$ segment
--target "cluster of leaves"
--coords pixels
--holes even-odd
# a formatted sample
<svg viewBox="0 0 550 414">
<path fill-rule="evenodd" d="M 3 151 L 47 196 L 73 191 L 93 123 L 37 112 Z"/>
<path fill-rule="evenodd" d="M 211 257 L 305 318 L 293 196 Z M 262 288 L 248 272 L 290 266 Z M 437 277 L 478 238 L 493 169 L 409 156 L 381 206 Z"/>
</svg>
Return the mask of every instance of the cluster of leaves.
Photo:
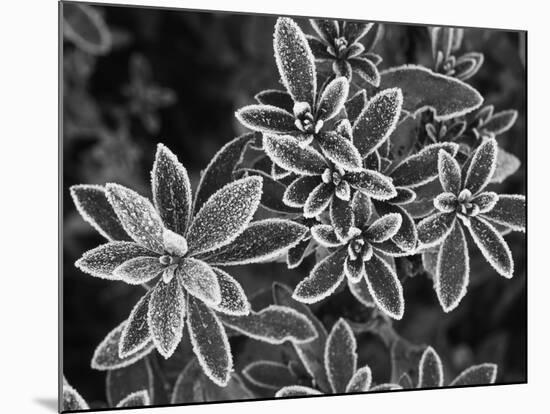
<svg viewBox="0 0 550 414">
<path fill-rule="evenodd" d="M 427 346 L 418 364 L 418 375 L 415 382 L 395 364 L 391 381 L 375 384 L 368 364 L 357 368 L 357 346 L 353 324 L 340 317 L 329 333 L 308 306 L 340 292 L 344 281 L 353 296 L 373 313 L 368 329 L 386 338 L 390 349 L 401 340 L 392 327 L 392 320 L 400 320 L 406 312 L 403 275 L 398 275 L 395 259 L 421 255 L 424 267 L 433 279 L 436 295 L 444 312 L 455 310 L 467 291 L 470 272 L 467 233 L 497 273 L 509 279 L 513 274 L 513 257 L 503 237 L 509 231 L 526 231 L 524 195 L 500 195 L 485 188 L 493 182 L 500 182 L 516 170 L 519 161 L 499 148 L 495 137 L 510 128 L 517 115 L 514 111 L 494 112 L 492 105 L 480 109 L 484 97 L 464 81 L 476 73 L 484 58 L 479 54 L 452 55 L 461 47 L 461 29 L 431 28 L 434 70 L 412 64 L 378 71 L 382 59 L 371 51 L 380 36 L 379 24 L 311 20 L 316 36 L 307 36 L 291 18 L 278 18 L 274 33 L 274 56 L 284 90 L 269 89 L 256 94 L 256 103 L 237 110 L 235 118 L 252 131 L 228 142 L 210 161 L 193 192 L 186 169 L 169 149 L 159 143 L 151 175 L 152 201 L 119 184 L 73 186 L 70 193 L 81 216 L 106 238 L 108 242 L 83 254 L 75 266 L 93 276 L 145 287 L 145 293 L 124 321 L 112 330 L 97 348 L 91 363 L 95 369 L 113 372 L 149 360 L 154 349 L 166 359 L 173 357 L 184 337 L 189 339 L 194 354 L 170 389 L 172 403 L 254 398 L 241 376 L 234 372 L 229 336 L 243 336 L 274 345 L 291 344 L 295 355 L 290 361 L 257 361 L 247 365 L 242 374 L 251 385 L 272 391 L 276 397 L 388 390 L 444 386 L 443 367 L 433 348 Z M 239 282 L 224 269 L 231 266 L 278 261 L 296 269 L 308 255 L 315 255 L 316 264 L 294 288 L 273 284 L 273 303 L 255 311 Z M 484 364 L 466 369 L 450 385 L 488 384 L 496 382 L 496 365 Z M 418 123 L 420 134 L 409 134 L 410 152 L 399 154 L 391 139 L 412 121 Z M 67 403 L 84 409 L 87 403 L 67 384 Z M 331 71 L 321 81 L 317 66 L 329 61 Z M 152 400 L 152 390 L 140 395 L 143 406 Z M 258 210 L 271 215 L 266 219 L 258 219 Z"/>
</svg>

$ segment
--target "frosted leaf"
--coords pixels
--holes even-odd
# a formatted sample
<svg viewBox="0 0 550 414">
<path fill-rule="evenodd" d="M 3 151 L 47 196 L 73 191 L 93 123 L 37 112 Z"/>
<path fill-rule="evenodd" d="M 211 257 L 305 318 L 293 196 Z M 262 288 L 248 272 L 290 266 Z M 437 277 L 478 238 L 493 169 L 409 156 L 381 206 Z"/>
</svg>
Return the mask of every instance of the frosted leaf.
<svg viewBox="0 0 550 414">
<path fill-rule="evenodd" d="M 341 200 L 339 197 L 333 197 L 331 201 L 330 208 L 330 219 L 335 233 L 339 240 L 343 241 L 347 239 L 350 230 L 354 223 L 354 220 L 352 208 L 349 202 Z"/>
<path fill-rule="evenodd" d="M 402 218 L 400 214 L 396 213 L 389 213 L 379 218 L 370 225 L 365 234 L 368 240 L 376 243 L 380 243 L 385 241 L 393 237 L 397 232 L 401 226 L 402 222 Z"/>
<path fill-rule="evenodd" d="M 312 218 L 317 216 L 323 212 L 329 205 L 334 194 L 334 186 L 323 182 L 321 182 L 318 186 L 314 188 L 312 192 L 307 197 L 304 207 L 304 211 L 303 215 L 307 218 Z"/>
<path fill-rule="evenodd" d="M 305 35 L 311 50 L 317 62 L 318 61 L 333 61 L 334 56 L 330 54 L 327 50 L 327 45 L 322 41 L 316 37 L 309 35 Z"/>
<path fill-rule="evenodd" d="M 381 56 L 375 53 L 370 52 L 366 52 L 365 55 L 368 59 L 376 65 L 378 66 L 383 60 Z"/>
<path fill-rule="evenodd" d="M 414 388 L 412 380 L 410 376 L 406 373 L 404 373 L 399 379 L 398 384 L 404 389 L 410 389 Z"/>
<path fill-rule="evenodd" d="M 358 369 L 350 380 L 346 387 L 345 392 L 348 393 L 365 392 L 369 390 L 372 380 L 372 374 L 371 370 L 369 366 L 365 366 Z"/>
<path fill-rule="evenodd" d="M 104 187 L 96 185 L 76 185 L 70 187 L 70 193 L 77 210 L 83 219 L 91 225 L 104 237 L 109 240 L 132 240 L 125 231 L 112 207 L 108 201 L 106 196 Z"/>
<path fill-rule="evenodd" d="M 454 213 L 446 213 L 438 212 L 427 217 L 419 222 L 417 226 L 418 234 L 418 238 L 423 248 L 431 247 L 440 244 L 450 232 L 456 216 Z"/>
<path fill-rule="evenodd" d="M 353 126 L 353 142 L 363 158 L 378 148 L 389 137 L 396 127 L 401 111 L 403 97 L 400 89 L 396 88 L 383 90 L 370 99 L 367 104 L 357 118 Z"/>
<path fill-rule="evenodd" d="M 332 131 L 319 134 L 319 144 L 324 155 L 331 161 L 345 170 L 357 172 L 362 170 L 362 162 L 360 154 L 351 141 L 338 133 Z"/>
<path fill-rule="evenodd" d="M 469 256 L 467 242 L 461 226 L 456 220 L 453 228 L 440 247 L 438 255 L 434 281 L 434 287 L 439 301 L 444 311 L 449 312 L 456 308 L 466 293 L 469 282 Z"/>
<path fill-rule="evenodd" d="M 396 189 L 397 195 L 393 198 L 387 201 L 393 204 L 407 204 L 414 201 L 416 198 L 416 193 L 412 190 L 408 188 L 404 187 L 396 187 Z"/>
<path fill-rule="evenodd" d="M 507 278 L 513 277 L 514 263 L 510 249 L 501 234 L 485 219 L 479 216 L 471 217 L 469 229 L 473 239 L 485 258 L 498 273 Z"/>
<path fill-rule="evenodd" d="M 462 55 L 457 59 L 454 68 L 453 67 L 454 72 L 453 76 L 460 80 L 464 81 L 471 78 L 478 72 L 482 65 L 484 61 L 484 56 L 482 53 L 474 52 L 469 52 Z"/>
<path fill-rule="evenodd" d="M 344 104 L 348 97 L 349 83 L 345 77 L 339 77 L 332 80 L 324 89 L 319 100 L 317 111 L 317 120 L 321 120 L 325 121 L 330 119 L 337 115 L 344 107 Z"/>
<path fill-rule="evenodd" d="M 108 407 L 114 407 L 129 395 L 137 391 L 147 390 L 150 400 L 154 400 L 154 388 L 155 388 L 153 371 L 147 357 L 129 366 L 114 370 L 111 370 L 106 373 L 106 396 Z"/>
<path fill-rule="evenodd" d="M 221 294 L 221 289 L 216 274 L 210 265 L 201 260 L 190 258 L 186 258 L 181 261 L 176 271 L 176 274 L 185 290 L 190 294 L 211 306 L 219 305 L 222 299 Z"/>
<path fill-rule="evenodd" d="M 292 290 L 288 287 L 282 284 L 275 282 L 272 287 L 274 302 L 278 305 L 282 305 L 290 307 L 307 316 L 313 325 L 317 335 L 316 338 L 306 343 L 299 344 L 293 343 L 294 348 L 306 370 L 315 381 L 321 389 L 328 389 L 330 387 L 324 365 L 324 350 L 327 337 L 327 333 L 324 326 L 315 316 L 309 307 L 297 301 L 292 298 Z"/>
<path fill-rule="evenodd" d="M 405 251 L 411 251 L 416 247 L 418 239 L 417 229 L 413 219 L 406 210 L 399 206 L 388 203 L 379 202 L 375 202 L 376 209 L 380 215 L 383 215 L 392 213 L 400 215 L 402 219 L 401 224 L 396 234 L 391 238 L 399 247 Z"/>
<path fill-rule="evenodd" d="M 283 387 L 292 385 L 296 383 L 297 379 L 289 369 L 287 365 L 274 361 L 263 360 L 250 363 L 242 371 L 244 377 L 254 385 L 263 388 L 274 390 L 278 390 Z"/>
<path fill-rule="evenodd" d="M 488 212 L 484 213 L 485 217 L 496 223 L 510 228 L 516 231 L 525 232 L 526 226 L 526 203 L 525 196 L 521 195 L 501 195 L 498 196 L 498 200 L 493 209 Z"/>
<path fill-rule="evenodd" d="M 310 304 L 318 302 L 332 294 L 340 284 L 345 276 L 343 267 L 346 256 L 347 256 L 346 249 L 341 249 L 324 258 L 323 260 L 317 263 L 308 276 L 299 283 L 296 287 L 293 294 L 293 298 L 301 302 Z"/>
<path fill-rule="evenodd" d="M 220 287 L 222 300 L 218 305 L 213 305 L 212 308 L 219 312 L 231 315 L 246 315 L 250 313 L 250 304 L 242 287 L 236 280 L 223 270 L 216 268 L 212 268 L 217 276 L 218 282 Z"/>
<path fill-rule="evenodd" d="M 249 225 L 231 244 L 223 247 L 219 250 L 214 252 L 206 259 L 208 263 L 225 266 L 230 265 L 239 265 L 269 261 L 279 256 L 287 250 L 299 243 L 308 231 L 307 227 L 293 221 L 285 219 L 272 218 L 254 222 Z"/>
<path fill-rule="evenodd" d="M 390 176 L 393 180 L 394 185 L 406 187 L 417 187 L 435 180 L 438 176 L 438 154 L 440 150 L 444 150 L 454 156 L 457 154 L 459 146 L 454 143 L 437 143 L 425 147 L 418 153 L 408 157 L 404 160 L 391 172 Z"/>
<path fill-rule="evenodd" d="M 323 39 L 327 44 L 332 44 L 334 40 L 340 35 L 339 32 L 338 22 L 334 20 L 322 19 L 310 19 L 309 22 L 312 27 L 322 40 Z"/>
<path fill-rule="evenodd" d="M 111 49 L 112 43 L 112 36 L 101 14 L 95 8 L 85 4 L 71 3 L 67 3 L 62 5 L 63 19 L 63 23 L 62 27 L 64 36 L 72 41 L 82 50 L 92 55 L 102 55 L 106 53 Z"/>
<path fill-rule="evenodd" d="M 461 191 L 462 183 L 461 169 L 456 159 L 444 150 L 440 148 L 438 155 L 438 167 L 439 177 L 443 190 L 450 193 L 457 194 Z"/>
<path fill-rule="evenodd" d="M 373 212 L 372 204 L 370 198 L 365 194 L 361 192 L 356 192 L 354 195 L 351 203 L 354 216 L 354 223 L 355 227 L 362 228 L 366 227 L 369 222 Z"/>
<path fill-rule="evenodd" d="M 126 324 L 126 321 L 124 321 L 109 333 L 97 347 L 94 352 L 91 362 L 91 368 L 102 371 L 122 368 L 126 366 L 130 365 L 139 360 L 151 352 L 154 348 L 153 342 L 149 340 L 148 344 L 139 351 L 127 357 L 123 358 L 119 357 L 119 344 L 123 330 Z"/>
<path fill-rule="evenodd" d="M 389 316 L 394 319 L 400 320 L 404 313 L 404 305 L 403 290 L 401 284 L 395 272 L 386 261 L 382 259 L 375 253 L 369 261 L 364 262 L 366 277 L 365 277 L 371 296 L 378 307 Z"/>
<path fill-rule="evenodd" d="M 158 257 L 136 257 L 125 262 L 113 270 L 113 276 L 117 279 L 132 285 L 139 285 L 147 282 L 159 275 L 166 267 L 162 264 L 161 264 Z"/>
<path fill-rule="evenodd" d="M 367 95 L 365 89 L 361 89 L 352 97 L 345 103 L 345 107 L 347 115 L 347 117 L 353 125 L 356 121 L 356 120 L 361 113 L 365 107 L 367 103 Z"/>
<path fill-rule="evenodd" d="M 287 188 L 283 196 L 283 202 L 287 205 L 293 207 L 303 207 L 309 195 L 321 182 L 320 176 L 301 176 L 293 181 Z"/>
<path fill-rule="evenodd" d="M 149 301 L 153 290 L 149 290 L 137 303 L 132 310 L 122 330 L 118 350 L 120 358 L 126 358 L 135 354 L 143 350 L 150 345 L 151 340 L 151 336 L 148 323 L 148 316 Z"/>
<path fill-rule="evenodd" d="M 252 218 L 258 208 L 262 192 L 262 177 L 254 176 L 238 180 L 226 185 L 212 195 L 203 205 L 193 220 L 187 235 L 189 250 L 188 254 L 195 255 L 214 250 L 230 243 L 242 233 Z"/>
<path fill-rule="evenodd" d="M 373 62 L 368 59 L 364 57 L 355 57 L 349 60 L 352 70 L 364 80 L 375 87 L 378 87 L 380 84 L 380 75 L 378 70 L 376 66 Z"/>
<path fill-rule="evenodd" d="M 340 318 L 334 325 L 328 337 L 325 349 L 324 356 L 325 366 L 331 388 L 334 393 L 343 393 L 356 370 L 357 360 L 357 344 L 353 332 L 344 319 Z"/>
<path fill-rule="evenodd" d="M 441 212 L 446 213 L 450 213 L 456 210 L 458 204 L 458 200 L 457 196 L 453 193 L 449 192 L 444 192 L 435 197 L 433 201 L 435 208 Z"/>
<path fill-rule="evenodd" d="M 293 109 L 294 103 L 291 96 L 287 92 L 283 91 L 270 89 L 271 90 L 265 90 L 258 93 L 254 97 L 260 104 L 265 105 L 274 106 L 285 110 L 290 113 L 293 113 Z"/>
<path fill-rule="evenodd" d="M 494 384 L 496 380 L 498 369 L 497 364 L 487 363 L 471 366 L 460 373 L 448 386 L 461 386 L 484 385 Z"/>
<path fill-rule="evenodd" d="M 148 391 L 146 390 L 142 390 L 130 394 L 122 400 L 116 405 L 117 408 L 126 407 L 124 408 L 135 407 L 141 407 L 150 405 L 151 403 Z"/>
<path fill-rule="evenodd" d="M 365 275 L 364 265 L 363 260 L 359 258 L 355 260 L 352 260 L 349 255 L 346 258 L 344 265 L 344 271 L 346 276 L 350 282 L 354 283 L 358 283 Z"/>
<path fill-rule="evenodd" d="M 400 257 L 409 256 L 414 253 L 410 251 L 405 251 L 398 246 L 393 240 L 388 240 L 383 242 L 374 244 L 372 245 L 376 253 L 377 250 L 387 256 L 394 257 Z"/>
<path fill-rule="evenodd" d="M 364 170 L 358 173 L 350 173 L 346 174 L 345 178 L 349 183 L 353 187 L 371 197 L 380 200 L 387 200 L 395 197 L 397 193 L 391 179 L 381 173 L 371 170 Z"/>
<path fill-rule="evenodd" d="M 237 165 L 241 162 L 244 151 L 249 143 L 253 141 L 254 137 L 254 133 L 250 133 L 239 136 L 226 144 L 215 154 L 202 174 L 197 189 L 194 204 L 194 211 L 197 212 L 208 199 L 218 190 L 227 184 L 233 181 L 233 173 Z"/>
<path fill-rule="evenodd" d="M 474 195 L 486 187 L 493 176 L 496 166 L 496 160 L 498 147 L 495 139 L 491 138 L 482 143 L 478 148 L 474 154 L 469 165 L 464 184 L 464 187 L 470 190 Z"/>
<path fill-rule="evenodd" d="M 438 52 L 442 52 L 443 58 L 447 59 L 451 53 L 452 49 L 454 28 L 444 27 L 433 27 L 430 33 L 431 37 L 432 49 L 433 56 L 436 57 Z"/>
<path fill-rule="evenodd" d="M 260 203 L 263 208 L 276 213 L 292 214 L 300 212 L 297 208 L 289 206 L 283 202 L 284 193 L 288 189 L 283 183 L 274 179 L 272 175 L 265 173 L 264 171 L 252 169 L 243 169 L 238 172 L 244 171 L 247 175 L 261 176 L 263 181 L 261 202 Z M 277 164 L 271 164 L 274 166 Z"/>
<path fill-rule="evenodd" d="M 273 42 L 276 62 L 283 83 L 295 102 L 306 102 L 313 106 L 317 87 L 315 63 L 314 62 L 314 57 L 304 34 L 296 23 L 291 18 L 281 17 L 276 22 Z"/>
<path fill-rule="evenodd" d="M 492 115 L 486 122 L 484 122 L 479 128 L 480 132 L 484 133 L 493 134 L 497 136 L 509 130 L 513 126 L 516 121 L 518 114 L 517 110 L 505 110 Z"/>
<path fill-rule="evenodd" d="M 188 328 L 193 350 L 205 374 L 216 384 L 220 386 L 224 386 L 228 383 L 233 366 L 231 350 L 225 330 L 221 322 L 214 312 L 199 300 L 190 297 L 188 307 Z"/>
<path fill-rule="evenodd" d="M 118 277 L 112 273 L 118 266 L 131 259 L 142 256 L 150 256 L 154 254 L 150 251 L 133 242 L 117 241 L 101 245 L 84 253 L 81 258 L 75 262 L 75 266 L 84 272 L 96 277 L 112 280 L 118 280 Z"/>
<path fill-rule="evenodd" d="M 310 245 L 310 239 L 306 239 L 299 242 L 296 246 L 289 249 L 287 253 L 287 268 L 292 269 L 297 268 L 302 262 L 305 256 L 306 256 L 307 250 Z"/>
<path fill-rule="evenodd" d="M 275 305 L 271 305 L 258 312 L 252 312 L 246 316 L 241 316 L 219 315 L 223 323 L 240 333 L 254 339 L 273 344 L 281 344 L 287 341 L 298 344 L 306 343 L 315 339 L 317 335 L 315 328 L 309 319 L 303 314 L 290 307 Z"/>
<path fill-rule="evenodd" d="M 246 127 L 255 131 L 281 134 L 290 133 L 296 131 L 295 120 L 294 115 L 279 107 L 268 105 L 248 105 L 235 112 L 236 118 Z"/>
<path fill-rule="evenodd" d="M 444 383 L 444 377 L 442 364 L 439 356 L 432 347 L 428 346 L 422 355 L 419 365 L 419 376 L 417 388 L 427 388 L 442 387 Z"/>
<path fill-rule="evenodd" d="M 403 110 L 409 113 L 414 117 L 428 109 L 433 111 L 435 120 L 447 120 L 464 115 L 480 107 L 483 102 L 483 98 L 476 89 L 457 79 L 444 75 L 435 73 L 425 67 L 414 65 L 404 65 L 398 67 L 394 67 L 381 72 L 380 88 L 399 87 L 403 93 Z"/>
<path fill-rule="evenodd" d="M 321 175 L 327 167 L 326 162 L 320 153 L 310 147 L 302 148 L 298 140 L 290 136 L 278 136 L 264 135 L 263 140 L 263 146 L 266 153 L 274 163 L 287 170 L 302 175 Z"/>
<path fill-rule="evenodd" d="M 373 33 L 369 31 L 374 27 L 374 23 L 367 23 L 346 21 L 344 27 L 344 33 L 349 42 L 356 42 L 364 38 L 368 33 Z"/>
<path fill-rule="evenodd" d="M 497 157 L 495 171 L 491 179 L 491 183 L 501 183 L 505 181 L 508 177 L 512 175 L 518 170 L 521 165 L 521 161 L 514 155 L 504 150 L 504 149 L 500 147 L 498 148 Z"/>
<path fill-rule="evenodd" d="M 479 212 L 480 214 L 489 212 L 493 209 L 498 201 L 499 197 L 495 192 L 483 192 L 480 193 L 472 199 L 472 202 L 479 207 Z"/>
<path fill-rule="evenodd" d="M 62 409 L 63 411 L 82 410 L 89 410 L 90 408 L 86 401 L 83 398 L 73 387 L 68 384 L 63 384 L 63 400 Z"/>
<path fill-rule="evenodd" d="M 275 180 L 279 180 L 289 176 L 293 173 L 284 169 L 274 163 L 272 163 L 271 168 L 271 175 Z"/>
<path fill-rule="evenodd" d="M 160 217 L 149 200 L 130 189 L 117 184 L 110 183 L 106 185 L 106 194 L 109 201 L 116 213 L 124 229 L 132 238 L 136 242 L 152 251 L 159 253 L 163 253 L 163 238 L 162 238 L 164 226 Z"/>
<path fill-rule="evenodd" d="M 154 343 L 158 351 L 164 358 L 168 358 L 173 354 L 181 340 L 183 331 L 185 311 L 185 300 L 184 293 L 177 278 L 172 278 L 168 284 L 161 280 L 157 283 L 152 292 L 148 310 L 148 322 L 151 335 Z"/>
<path fill-rule="evenodd" d="M 370 388 L 369 392 L 377 392 L 392 391 L 401 390 L 402 388 L 399 384 L 389 383 L 382 383 L 384 384 L 379 384 Z"/>
<path fill-rule="evenodd" d="M 323 395 L 320 391 L 306 386 L 295 385 L 291 386 L 287 386 L 281 389 L 275 393 L 275 398 L 290 398 L 302 396 Z"/>
<path fill-rule="evenodd" d="M 312 226 L 311 230 L 311 234 L 314 240 L 322 246 L 327 247 L 337 247 L 342 245 L 342 243 L 337 237 L 333 227 L 329 225 L 320 224 Z"/>
<path fill-rule="evenodd" d="M 351 282 L 348 278 L 348 287 L 353 296 L 362 304 L 367 307 L 371 308 L 372 307 L 376 307 L 374 300 L 371 295 L 367 284 L 365 278 L 363 278 L 356 283 Z"/>
</svg>

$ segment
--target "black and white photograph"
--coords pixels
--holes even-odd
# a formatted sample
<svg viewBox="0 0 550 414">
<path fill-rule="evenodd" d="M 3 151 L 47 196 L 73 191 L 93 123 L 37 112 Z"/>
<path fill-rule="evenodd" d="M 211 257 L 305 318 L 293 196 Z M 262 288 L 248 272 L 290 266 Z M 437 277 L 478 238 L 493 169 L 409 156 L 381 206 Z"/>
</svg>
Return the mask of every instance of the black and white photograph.
<svg viewBox="0 0 550 414">
<path fill-rule="evenodd" d="M 223 11 L 170 8 L 63 1 L 59 4 L 60 160 L 60 412 L 287 399 L 315 399 L 329 395 L 425 392 L 426 401 L 441 388 L 486 387 L 527 382 L 527 31 L 445 25 L 429 19 L 428 24 Z"/>
</svg>

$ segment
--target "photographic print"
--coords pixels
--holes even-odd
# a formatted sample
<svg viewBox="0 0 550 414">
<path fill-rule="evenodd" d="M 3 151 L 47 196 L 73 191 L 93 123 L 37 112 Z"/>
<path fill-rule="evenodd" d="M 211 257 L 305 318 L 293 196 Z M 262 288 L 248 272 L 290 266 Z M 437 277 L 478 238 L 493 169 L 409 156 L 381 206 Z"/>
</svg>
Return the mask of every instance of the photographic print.
<svg viewBox="0 0 550 414">
<path fill-rule="evenodd" d="M 526 107 L 526 32 L 463 27 L 333 19 L 326 17 L 283 16 L 69 2 L 60 2 L 60 34 L 62 192 L 61 341 L 61 411 L 74 411 L 302 397 L 522 383 L 527 382 Z"/>
</svg>

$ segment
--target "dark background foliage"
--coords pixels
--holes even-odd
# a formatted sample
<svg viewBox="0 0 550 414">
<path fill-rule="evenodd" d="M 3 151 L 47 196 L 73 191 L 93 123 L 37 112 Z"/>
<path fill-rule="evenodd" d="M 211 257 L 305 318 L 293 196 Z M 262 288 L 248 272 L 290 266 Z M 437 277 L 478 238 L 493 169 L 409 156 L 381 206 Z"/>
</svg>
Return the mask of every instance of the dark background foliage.
<svg viewBox="0 0 550 414">
<path fill-rule="evenodd" d="M 63 299 L 64 303 L 63 370 L 68 379 L 89 401 L 105 400 L 104 373 L 90 369 L 90 361 L 95 347 L 113 327 L 125 319 L 142 292 L 140 287 L 132 287 L 120 282 L 111 282 L 84 275 L 72 265 L 82 253 L 104 241 L 76 212 L 68 190 L 72 184 L 118 182 L 149 196 L 150 172 L 157 142 L 166 144 L 187 168 L 195 186 L 201 170 L 220 147 L 244 131 L 233 116 L 236 109 L 253 101 L 253 95 L 262 89 L 278 87 L 278 77 L 272 51 L 272 34 L 276 17 L 150 9 L 131 7 L 94 7 L 103 15 L 113 39 L 113 47 L 106 54 L 94 56 L 79 49 L 73 42 L 64 41 L 62 67 L 64 79 L 63 104 Z M 515 277 L 509 281 L 497 275 L 475 248 L 471 248 L 471 281 L 468 294 L 457 310 L 445 315 L 440 308 L 429 278 L 422 273 L 405 282 L 406 311 L 404 319 L 396 324 L 397 331 L 412 342 L 431 344 L 441 355 L 449 378 L 471 364 L 489 361 L 499 364 L 498 382 L 526 381 L 526 243 L 524 234 L 513 233 L 505 237 L 512 250 L 516 266 Z M 483 51 L 486 60 L 479 73 L 470 81 L 497 110 L 512 108 L 519 110 L 519 118 L 513 128 L 498 139 L 501 146 L 522 160 L 522 168 L 497 189 L 502 193 L 526 193 L 526 149 L 525 34 L 506 31 L 467 29 L 462 51 Z M 406 63 L 432 64 L 427 27 L 386 23 L 384 37 L 374 50 L 384 58 L 380 68 Z M 253 265 L 238 268 L 232 273 L 240 280 L 249 297 L 278 280 L 293 286 L 312 268 L 314 258 L 310 257 L 298 270 L 287 270 L 283 264 Z M 329 329 L 340 315 L 355 320 L 364 318 L 365 310 L 345 291 L 312 308 Z M 358 336 L 360 363 L 370 363 L 377 383 L 389 380 L 389 356 L 379 340 L 371 334 Z M 280 348 L 242 339 L 233 343 L 237 371 L 256 358 L 279 358 Z M 145 92 L 138 95 L 128 93 L 132 80 L 131 61 L 144 58 L 151 66 L 151 79 L 144 78 Z M 297 20 L 304 31 L 311 31 L 306 20 Z M 137 96 L 158 96 L 146 102 Z"/>
</svg>

